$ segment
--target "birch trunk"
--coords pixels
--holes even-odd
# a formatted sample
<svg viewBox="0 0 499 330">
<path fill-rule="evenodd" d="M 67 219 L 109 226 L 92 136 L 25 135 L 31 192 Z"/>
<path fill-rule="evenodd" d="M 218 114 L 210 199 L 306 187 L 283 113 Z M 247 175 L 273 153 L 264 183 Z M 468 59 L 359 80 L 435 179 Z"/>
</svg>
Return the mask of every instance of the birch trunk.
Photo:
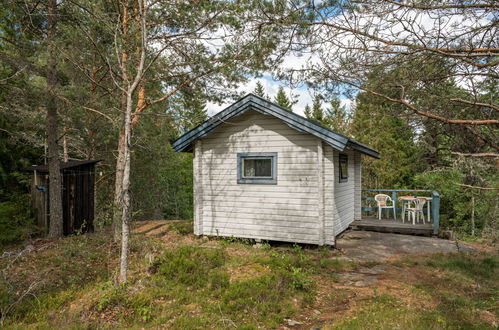
<svg viewBox="0 0 499 330">
<path fill-rule="evenodd" d="M 113 238 L 116 243 L 120 240 L 121 232 L 122 207 L 123 187 L 122 189 L 125 157 L 124 154 L 125 144 L 125 132 L 122 130 L 119 137 L 118 144 L 118 154 L 116 162 L 115 189 L 114 199 L 113 218 L 112 228 L 113 230 Z M 123 81 L 127 81 L 128 77 L 126 70 L 127 66 L 128 54 L 124 49 L 121 55 L 121 66 L 122 70 L 121 77 Z M 128 35 L 128 10 L 127 6 L 124 6 L 123 11 L 123 18 L 121 24 L 121 29 L 124 36 Z M 123 113 L 122 118 L 124 123 L 126 121 L 126 117 L 128 97 L 127 93 L 123 92 L 122 93 L 120 104 L 120 109 Z"/>
<path fill-rule="evenodd" d="M 113 221 L 112 225 L 113 233 L 113 238 L 116 243 L 120 240 L 121 232 L 122 208 L 123 186 L 123 178 L 125 163 L 125 157 L 124 153 L 125 145 L 125 133 L 121 132 L 119 137 L 118 148 L 118 154 L 116 164 L 115 184 L 114 203 Z"/>
<path fill-rule="evenodd" d="M 122 223 L 122 240 L 120 267 L 120 276 L 119 283 L 127 282 L 128 264 L 129 238 L 130 234 L 129 228 L 130 216 L 130 159 L 131 131 L 132 100 L 132 94 L 129 92 L 127 96 L 127 103 L 125 115 L 124 140 L 123 157 L 124 163 L 122 182 L 122 195 L 121 199 L 122 203 L 121 217 Z"/>
<path fill-rule="evenodd" d="M 63 223 L 62 200 L 61 179 L 58 141 L 57 102 L 56 91 L 57 79 L 56 58 L 57 54 L 55 44 L 55 40 L 57 21 L 57 5 L 56 0 L 48 0 L 48 17 L 47 38 L 49 53 L 48 61 L 47 80 L 48 93 L 47 94 L 47 129 L 48 151 L 49 179 L 50 220 L 49 233 L 49 238 L 57 238 L 63 236 Z"/>
<path fill-rule="evenodd" d="M 137 88 L 142 80 L 145 71 L 144 66 L 146 55 L 146 43 L 147 39 L 146 28 L 146 11 L 143 0 L 138 2 L 140 18 L 141 36 L 140 61 L 136 67 L 136 73 L 131 85 L 126 75 L 126 67 L 122 65 L 121 69 L 123 74 L 126 79 L 127 85 L 127 89 L 122 89 L 126 95 L 126 109 L 124 113 L 124 124 L 123 131 L 124 135 L 123 156 L 123 173 L 121 189 L 122 189 L 121 200 L 122 240 L 120 263 L 120 275 L 119 282 L 123 283 L 127 281 L 128 269 L 129 242 L 130 236 L 129 224 L 131 217 L 130 188 L 130 175 L 131 161 L 130 153 L 132 130 L 132 108 L 133 102 L 132 97 Z"/>
</svg>

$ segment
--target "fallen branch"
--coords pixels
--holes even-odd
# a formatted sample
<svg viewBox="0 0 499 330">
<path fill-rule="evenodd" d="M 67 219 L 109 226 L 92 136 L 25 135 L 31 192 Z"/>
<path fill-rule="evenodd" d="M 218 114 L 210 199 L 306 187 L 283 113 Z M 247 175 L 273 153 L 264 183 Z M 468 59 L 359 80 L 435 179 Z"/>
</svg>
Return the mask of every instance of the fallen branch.
<svg viewBox="0 0 499 330">
<path fill-rule="evenodd" d="M 499 157 L 499 154 L 495 153 L 465 153 L 455 152 L 451 152 L 451 154 L 452 154 L 464 157 L 490 157 L 495 158 Z"/>
</svg>

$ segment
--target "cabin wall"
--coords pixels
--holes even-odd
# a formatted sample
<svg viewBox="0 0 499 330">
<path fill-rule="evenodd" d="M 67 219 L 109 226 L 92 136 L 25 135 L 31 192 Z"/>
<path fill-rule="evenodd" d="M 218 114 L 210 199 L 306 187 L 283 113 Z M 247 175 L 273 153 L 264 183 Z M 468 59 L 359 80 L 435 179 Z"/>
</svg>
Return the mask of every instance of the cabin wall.
<svg viewBox="0 0 499 330">
<path fill-rule="evenodd" d="M 311 135 L 299 132 L 289 127 L 279 119 L 261 114 L 255 111 L 248 112 L 223 124 L 214 132 L 196 142 L 194 151 L 195 233 L 199 235 L 228 236 L 318 244 L 322 228 L 320 222 L 319 174 L 322 170 L 318 160 L 319 139 Z M 277 184 L 237 184 L 237 154 L 241 152 L 277 152 Z"/>
<path fill-rule="evenodd" d="M 355 215 L 355 189 L 356 181 L 361 179 L 356 177 L 355 164 L 355 152 L 348 150 L 340 152 L 327 145 L 324 149 L 324 169 L 325 182 L 324 186 L 325 204 L 325 213 L 326 223 L 325 227 L 326 237 L 326 244 L 330 245 L 334 245 L 335 241 L 335 236 L 347 229 L 350 224 L 354 221 Z M 339 154 L 342 153 L 348 155 L 348 182 L 339 182 Z"/>
<path fill-rule="evenodd" d="M 361 220 L 362 216 L 361 202 L 362 196 L 362 182 L 361 178 L 362 178 L 361 172 L 362 162 L 362 156 L 360 152 L 356 151 L 354 154 L 354 211 L 354 220 Z"/>
</svg>

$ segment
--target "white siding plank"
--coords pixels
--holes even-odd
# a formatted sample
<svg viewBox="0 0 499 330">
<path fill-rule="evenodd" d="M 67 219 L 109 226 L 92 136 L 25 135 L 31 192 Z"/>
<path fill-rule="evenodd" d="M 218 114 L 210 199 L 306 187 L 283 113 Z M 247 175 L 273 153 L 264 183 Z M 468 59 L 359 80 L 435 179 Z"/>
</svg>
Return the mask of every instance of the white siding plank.
<svg viewBox="0 0 499 330">
<path fill-rule="evenodd" d="M 224 124 L 203 140 L 202 170 L 203 200 L 203 233 L 208 235 L 231 236 L 318 244 L 318 220 L 319 212 L 317 208 L 318 193 L 317 138 L 293 130 L 276 118 L 250 111 Z M 277 185 L 237 184 L 237 152 L 278 152 Z"/>
</svg>

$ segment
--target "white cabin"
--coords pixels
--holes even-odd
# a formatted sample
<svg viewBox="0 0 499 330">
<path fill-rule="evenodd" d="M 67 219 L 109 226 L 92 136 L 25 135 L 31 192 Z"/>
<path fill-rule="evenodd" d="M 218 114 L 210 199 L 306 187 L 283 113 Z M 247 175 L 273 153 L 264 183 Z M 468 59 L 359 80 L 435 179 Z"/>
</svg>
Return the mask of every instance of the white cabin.
<svg viewBox="0 0 499 330">
<path fill-rule="evenodd" d="M 361 154 L 379 158 L 378 152 L 368 147 L 254 95 L 250 94 L 185 134 L 172 144 L 176 152 L 194 152 L 194 234 L 201 235 L 248 238 L 325 245 L 334 245 L 336 236 L 344 231 L 355 220 L 361 217 Z"/>
</svg>

